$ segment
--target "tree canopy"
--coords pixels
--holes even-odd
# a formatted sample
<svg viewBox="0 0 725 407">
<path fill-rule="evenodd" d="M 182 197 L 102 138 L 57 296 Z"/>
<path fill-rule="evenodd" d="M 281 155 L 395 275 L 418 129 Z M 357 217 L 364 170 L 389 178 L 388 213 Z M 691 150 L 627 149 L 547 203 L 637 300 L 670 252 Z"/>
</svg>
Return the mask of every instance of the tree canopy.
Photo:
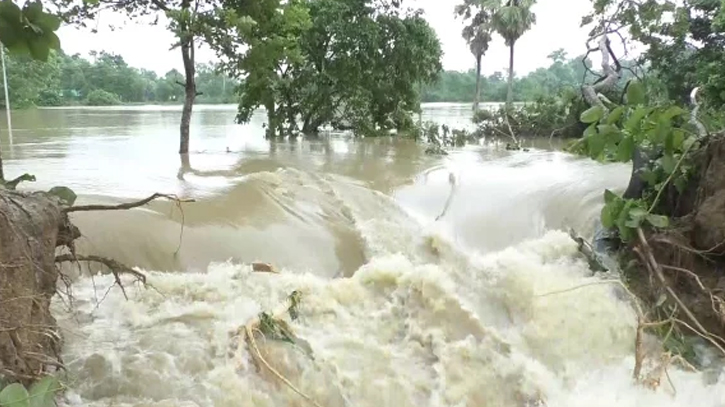
<svg viewBox="0 0 725 407">
<path fill-rule="evenodd" d="M 411 113 L 419 110 L 419 85 L 433 82 L 442 68 L 440 61 L 442 53 L 438 38 L 419 11 L 404 9 L 397 3 L 377 3 L 367 0 L 268 0 L 251 3 L 247 0 L 226 0 L 220 17 L 228 24 L 215 24 L 219 29 L 211 33 L 209 41 L 224 59 L 224 65 L 232 77 L 239 79 L 241 100 L 238 119 L 241 123 L 249 120 L 251 112 L 259 106 L 266 107 L 270 134 L 293 134 L 298 130 L 308 133 L 317 131 L 321 126 L 332 125 L 339 128 L 350 127 L 364 133 L 380 130 L 403 129 L 412 125 Z"/>
</svg>

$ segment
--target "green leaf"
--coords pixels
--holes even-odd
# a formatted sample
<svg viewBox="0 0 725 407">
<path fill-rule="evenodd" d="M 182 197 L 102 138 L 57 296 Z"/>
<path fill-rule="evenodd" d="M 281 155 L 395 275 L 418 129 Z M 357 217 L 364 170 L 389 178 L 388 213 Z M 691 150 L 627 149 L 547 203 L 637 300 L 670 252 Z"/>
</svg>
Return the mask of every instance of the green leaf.
<svg viewBox="0 0 725 407">
<path fill-rule="evenodd" d="M 609 189 L 605 189 L 604 194 L 604 199 L 607 204 L 614 202 L 620 199 L 620 197 Z"/>
<path fill-rule="evenodd" d="M 0 393 L 0 406 L 5 407 L 30 407 L 29 400 L 29 395 L 27 391 L 23 385 L 18 383 L 14 383 L 5 387 Z"/>
<path fill-rule="evenodd" d="M 632 80 L 627 88 L 627 104 L 631 106 L 645 104 L 645 91 L 644 87 L 640 81 Z"/>
<path fill-rule="evenodd" d="M 627 162 L 632 159 L 635 147 L 635 144 L 632 136 L 625 136 L 620 142 L 617 149 L 617 153 L 616 160 L 623 162 Z"/>
<path fill-rule="evenodd" d="M 40 2 L 36 0 L 26 4 L 23 11 L 25 15 L 29 21 L 33 22 L 37 21 L 39 17 L 43 16 L 43 8 Z"/>
<path fill-rule="evenodd" d="M 664 155 L 661 159 L 661 165 L 666 174 L 671 174 L 674 170 L 676 165 L 676 161 L 673 155 Z"/>
<path fill-rule="evenodd" d="M 665 216 L 652 214 L 649 214 L 646 218 L 647 221 L 653 226 L 659 228 L 665 228 L 669 226 L 669 218 Z"/>
<path fill-rule="evenodd" d="M 623 115 L 624 111 L 625 108 L 623 106 L 619 106 L 613 110 L 607 115 L 606 120 L 605 119 L 606 124 L 613 124 L 617 122 L 621 117 Z"/>
<path fill-rule="evenodd" d="M 657 183 L 657 176 L 655 172 L 651 170 L 642 170 L 640 174 L 641 179 L 651 186 Z"/>
<path fill-rule="evenodd" d="M 31 56 L 35 59 L 42 61 L 47 61 L 49 55 L 50 49 L 46 43 L 39 37 L 35 37 L 28 40 L 28 45 Z"/>
<path fill-rule="evenodd" d="M 31 386 L 29 391 L 30 401 L 30 407 L 51 407 L 55 405 L 55 398 L 56 394 L 61 388 L 59 381 L 53 376 L 47 376 L 42 379 Z"/>
<path fill-rule="evenodd" d="M 650 107 L 640 107 L 633 112 L 628 119 L 625 124 L 625 128 L 631 132 L 633 132 L 639 128 L 641 121 L 654 109 Z"/>
<path fill-rule="evenodd" d="M 607 228 L 611 228 L 615 226 L 616 213 L 614 213 L 614 208 L 612 204 L 608 204 L 603 206 L 600 216 L 603 227 Z"/>
<path fill-rule="evenodd" d="M 598 121 L 602 118 L 604 113 L 604 110 L 601 106 L 597 105 L 592 107 L 581 113 L 580 120 L 582 123 L 593 123 Z"/>
<path fill-rule="evenodd" d="M 687 113 L 687 111 L 678 106 L 671 106 L 665 111 L 661 114 L 661 116 L 669 120 L 670 120 L 676 117 Z"/>
<path fill-rule="evenodd" d="M 55 15 L 44 13 L 35 20 L 38 25 L 42 28 L 44 32 L 49 32 L 56 31 L 60 28 L 61 24 L 61 19 Z"/>
<path fill-rule="evenodd" d="M 606 140 L 604 136 L 600 134 L 596 134 L 589 136 L 586 140 L 589 155 L 592 159 L 596 159 L 600 156 L 603 151 L 606 144 Z"/>
<path fill-rule="evenodd" d="M 597 133 L 595 124 L 590 124 L 585 130 L 583 134 L 583 137 L 586 138 L 590 136 L 594 135 Z"/>
</svg>

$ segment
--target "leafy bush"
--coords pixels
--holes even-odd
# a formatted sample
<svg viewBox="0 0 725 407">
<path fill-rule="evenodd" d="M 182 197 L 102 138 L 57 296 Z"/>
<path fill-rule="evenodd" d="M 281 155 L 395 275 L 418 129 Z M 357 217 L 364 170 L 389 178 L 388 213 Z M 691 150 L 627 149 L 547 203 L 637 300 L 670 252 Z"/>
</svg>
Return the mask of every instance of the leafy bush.
<svg viewBox="0 0 725 407">
<path fill-rule="evenodd" d="M 528 103 L 519 108 L 515 108 L 508 112 L 504 106 L 492 112 L 483 110 L 474 113 L 473 121 L 479 126 L 478 132 L 483 135 L 491 136 L 504 135 L 508 136 L 512 130 L 517 137 L 548 137 L 552 135 L 560 137 L 578 137 L 582 134 L 578 131 L 578 111 L 583 110 L 582 100 L 575 93 L 562 93 L 561 95 L 551 96 L 541 96 L 532 103 Z"/>
<path fill-rule="evenodd" d="M 62 106 L 64 101 L 62 97 L 59 92 L 50 90 L 44 90 L 40 92 L 38 97 L 37 104 L 40 106 Z"/>
<path fill-rule="evenodd" d="M 634 237 L 636 229 L 646 223 L 657 228 L 668 227 L 668 218 L 656 214 L 660 198 L 665 190 L 672 184 L 680 194 L 684 191 L 693 167 L 686 159 L 693 147 L 699 144 L 696 134 L 687 122 L 687 110 L 668 102 L 649 105 L 644 87 L 640 82 L 631 82 L 627 90 L 627 103 L 624 105 L 594 106 L 581 113 L 580 120 L 588 125 L 581 140 L 571 149 L 600 161 L 628 162 L 634 159 L 635 148 L 644 148 L 655 152 L 658 157 L 652 160 L 642 169 L 641 176 L 646 186 L 641 199 L 625 199 L 608 190 L 604 194 L 605 204 L 601 213 L 602 225 L 608 228 L 616 227 L 622 240 L 627 241 Z"/>
<path fill-rule="evenodd" d="M 87 100 L 87 104 L 91 106 L 108 106 L 117 105 L 121 103 L 121 102 L 118 96 L 114 94 L 100 89 L 96 89 L 89 93 Z"/>
</svg>

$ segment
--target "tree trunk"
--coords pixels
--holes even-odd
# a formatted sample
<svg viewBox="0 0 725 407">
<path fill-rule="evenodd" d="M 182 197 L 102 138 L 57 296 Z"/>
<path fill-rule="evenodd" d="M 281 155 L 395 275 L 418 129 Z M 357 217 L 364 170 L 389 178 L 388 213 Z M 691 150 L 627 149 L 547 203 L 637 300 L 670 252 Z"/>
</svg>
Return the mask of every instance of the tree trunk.
<svg viewBox="0 0 725 407">
<path fill-rule="evenodd" d="M 188 154 L 190 137 L 190 124 L 193 106 L 197 94 L 195 78 L 195 50 L 193 34 L 187 33 L 188 29 L 187 24 L 182 22 L 181 25 L 181 49 L 185 75 L 185 81 L 184 85 L 185 91 L 185 98 L 182 113 L 180 128 L 180 141 L 179 154 Z M 190 6 L 185 2 L 186 8 Z"/>
<path fill-rule="evenodd" d="M 509 112 L 512 108 L 513 100 L 513 90 L 514 68 L 514 43 L 511 43 L 510 48 L 509 72 L 508 83 L 508 90 L 507 94 L 506 107 Z"/>
<path fill-rule="evenodd" d="M 473 110 L 478 112 L 480 100 L 480 88 L 481 70 L 481 66 L 482 54 L 478 54 L 476 57 L 476 86 L 474 99 Z"/>
<path fill-rule="evenodd" d="M 0 183 L 2 183 L 5 181 L 4 174 L 2 156 L 2 148 L 0 148 Z"/>
</svg>

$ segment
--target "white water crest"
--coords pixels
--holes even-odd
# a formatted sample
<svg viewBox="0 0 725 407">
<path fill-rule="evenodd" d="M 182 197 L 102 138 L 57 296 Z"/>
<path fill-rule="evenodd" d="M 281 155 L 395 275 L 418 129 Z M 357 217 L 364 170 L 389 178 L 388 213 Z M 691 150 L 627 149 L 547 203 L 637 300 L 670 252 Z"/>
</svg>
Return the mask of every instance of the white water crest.
<svg viewBox="0 0 725 407">
<path fill-rule="evenodd" d="M 298 347 L 275 341 L 259 342 L 266 360 L 302 392 L 323 407 L 369 407 L 552 406 L 562 407 L 603 406 L 725 406 L 725 382 L 708 383 L 703 374 L 668 369 L 675 391 L 665 382 L 655 391 L 632 383 L 636 314 L 614 285 L 600 283 L 577 253 L 577 246 L 564 231 L 535 228 L 531 235 L 503 248 L 479 252 L 460 242 L 454 223 L 431 222 L 417 210 L 403 207 L 398 200 L 341 176 L 284 169 L 253 174 L 245 182 L 263 182 L 268 194 L 296 214 L 355 231 L 362 245 L 364 264 L 347 278 L 332 278 L 309 267 L 284 266 L 279 274 L 255 273 L 248 263 L 214 262 L 203 270 L 180 272 L 144 271 L 152 288 L 139 287 L 126 278 L 128 301 L 109 275 L 79 278 L 72 286 L 76 300 L 71 310 L 57 299 L 53 305 L 65 337 L 64 352 L 69 388 L 66 405 L 147 407 L 304 406 L 312 405 L 263 368 L 257 369 L 245 344 L 235 358 L 229 348 L 238 342 L 229 335 L 262 312 L 279 307 L 293 290 L 302 293 L 298 319 L 289 324 L 301 340 Z M 543 212 L 529 219 L 536 224 L 558 223 Z M 288 250 L 289 241 L 280 241 L 276 251 Z M 539 207 L 557 205 L 539 200 Z M 194 239 L 193 227 L 186 232 Z M 506 222 L 500 218 L 496 230 Z"/>
</svg>

